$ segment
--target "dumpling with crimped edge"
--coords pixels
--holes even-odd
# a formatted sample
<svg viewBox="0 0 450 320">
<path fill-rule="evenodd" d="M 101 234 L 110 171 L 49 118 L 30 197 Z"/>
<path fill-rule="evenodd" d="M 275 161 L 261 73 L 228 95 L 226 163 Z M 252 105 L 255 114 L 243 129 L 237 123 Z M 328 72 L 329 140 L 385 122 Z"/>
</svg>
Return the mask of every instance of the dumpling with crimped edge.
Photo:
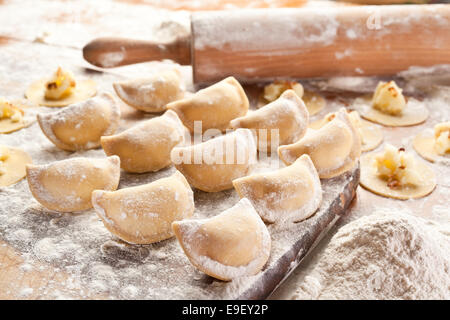
<svg viewBox="0 0 450 320">
<path fill-rule="evenodd" d="M 63 212 L 73 212 L 86 210 L 92 208 L 91 199 L 91 195 L 94 190 L 106 190 L 111 191 L 117 189 L 120 178 L 120 159 L 116 156 L 96 159 L 88 158 L 73 158 L 59 161 L 44 165 L 28 165 L 26 168 L 27 178 L 30 190 L 36 200 L 46 208 L 51 210 Z"/>
<path fill-rule="evenodd" d="M 167 70 L 148 77 L 117 82 L 113 84 L 114 89 L 118 96 L 127 104 L 136 109 L 146 112 L 162 112 L 166 110 L 166 105 L 169 103 L 177 100 L 183 98 L 184 94 L 182 79 L 180 72 L 176 70 Z"/>
<path fill-rule="evenodd" d="M 200 91 L 186 98 L 168 104 L 167 108 L 173 110 L 177 113 L 184 124 L 191 132 L 194 132 L 194 121 L 201 121 L 202 131 L 213 128 L 223 131 L 230 127 L 230 121 L 238 117 L 244 116 L 247 112 L 249 107 L 249 101 L 242 87 L 234 77 L 229 77 Z"/>
<path fill-rule="evenodd" d="M 320 180 L 317 172 L 311 160 L 308 155 L 303 155 L 290 166 L 274 171 L 252 175 L 240 178 L 233 181 L 233 185 L 240 197 L 249 199 L 256 210 L 263 220 L 270 223 L 287 222 L 297 222 L 306 219 L 315 213 L 321 204 L 322 198 L 322 190 Z"/>
<path fill-rule="evenodd" d="M 86 150 L 100 147 L 100 137 L 114 134 L 119 124 L 120 116 L 120 108 L 114 97 L 108 93 L 104 93 L 100 95 L 79 103 L 71 105 L 57 112 L 37 115 L 38 122 L 43 132 L 48 139 L 59 148 L 68 151 Z"/>
<path fill-rule="evenodd" d="M 191 217 L 194 211 L 194 204 L 193 193 L 188 183 L 184 177 L 180 172 L 176 171 L 173 175 L 160 179 L 148 184 L 126 188 L 112 192 L 97 190 L 92 193 L 92 203 L 98 215 L 101 219 L 106 227 L 112 234 L 129 243 L 140 244 L 148 244 L 164 240 L 170 238 L 174 235 L 170 224 L 175 221 Z"/>
<path fill-rule="evenodd" d="M 249 200 L 244 198 L 240 200 L 237 204 L 218 215 L 208 219 L 176 221 L 172 225 L 174 232 L 183 250 L 190 261 L 196 268 L 212 277 L 226 281 L 241 277 L 254 275 L 260 272 L 266 263 L 270 255 L 271 245 L 271 239 L 267 228 L 251 204 Z"/>
<path fill-rule="evenodd" d="M 278 134 L 275 148 L 279 145 L 289 144 L 294 142 L 301 138 L 306 132 L 309 120 L 309 115 L 305 105 L 293 90 L 285 90 L 278 99 L 257 110 L 239 118 L 235 119 L 230 122 L 232 128 L 243 128 L 254 129 L 258 139 L 258 149 L 267 151 L 271 150 L 272 144 L 272 130 L 277 130 Z M 266 129 L 263 131 L 259 130 Z"/>
<path fill-rule="evenodd" d="M 154 172 L 171 165 L 170 153 L 173 147 L 184 143 L 186 130 L 182 123 L 175 112 L 169 110 L 161 116 L 150 119 L 136 125 L 116 135 L 101 137 L 101 144 L 104 150 L 107 155 L 118 155 L 121 160 L 121 166 L 125 171 L 135 173 Z"/>
<path fill-rule="evenodd" d="M 192 186 L 200 190 L 208 192 L 218 192 L 232 188 L 232 181 L 248 174 L 253 166 L 256 162 L 256 146 L 253 134 L 249 129 L 237 129 L 236 131 L 214 138 L 202 143 L 184 147 L 177 147 L 172 150 L 171 157 L 172 161 L 177 169 L 184 175 Z"/>
<path fill-rule="evenodd" d="M 341 108 L 336 114 L 335 118 L 318 130 L 308 129 L 307 134 L 297 142 L 293 144 L 279 147 L 278 154 L 285 164 L 291 164 L 299 157 L 304 154 L 308 154 L 313 162 L 319 174 L 319 178 L 332 178 L 341 174 L 353 168 L 359 159 L 361 152 L 361 142 L 359 134 L 350 119 L 345 108 Z"/>
</svg>

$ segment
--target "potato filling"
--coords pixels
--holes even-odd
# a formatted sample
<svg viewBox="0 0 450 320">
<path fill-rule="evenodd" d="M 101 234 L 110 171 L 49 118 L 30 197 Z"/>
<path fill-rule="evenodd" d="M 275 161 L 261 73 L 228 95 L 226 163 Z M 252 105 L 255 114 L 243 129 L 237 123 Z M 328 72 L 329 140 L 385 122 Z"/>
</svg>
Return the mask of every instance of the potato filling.
<svg viewBox="0 0 450 320">
<path fill-rule="evenodd" d="M 303 97 L 304 91 L 303 87 L 300 83 L 291 81 L 276 81 L 264 87 L 264 97 L 267 101 L 271 102 L 279 98 L 283 92 L 289 89 L 291 89 L 301 98 Z"/>
<path fill-rule="evenodd" d="M 20 121 L 22 117 L 22 113 L 20 109 L 14 106 L 14 105 L 2 98 L 0 98 L 0 120 L 9 119 L 13 122 L 18 122 Z"/>
<path fill-rule="evenodd" d="M 393 80 L 389 82 L 379 82 L 376 89 L 372 99 L 372 107 L 384 113 L 393 115 L 397 115 L 401 114 L 406 105 L 406 100 L 402 93 L 402 89 L 399 88 Z"/>
<path fill-rule="evenodd" d="M 47 81 L 45 91 L 45 98 L 47 99 L 54 100 L 63 99 L 71 94 L 76 85 L 73 75 L 70 71 L 63 70 L 60 66 L 58 68 L 54 75 Z"/>
<path fill-rule="evenodd" d="M 437 124 L 434 128 L 435 138 L 435 142 L 434 147 L 436 152 L 440 155 L 444 155 L 448 152 L 450 151 L 450 121 L 446 122 Z"/>
<path fill-rule="evenodd" d="M 398 149 L 391 145 L 386 145 L 384 152 L 381 153 L 375 156 L 375 165 L 379 176 L 387 180 L 388 186 L 393 189 L 399 187 L 407 185 L 418 185 L 421 179 L 416 170 L 415 160 L 411 154 L 406 153 L 403 148 Z"/>
</svg>

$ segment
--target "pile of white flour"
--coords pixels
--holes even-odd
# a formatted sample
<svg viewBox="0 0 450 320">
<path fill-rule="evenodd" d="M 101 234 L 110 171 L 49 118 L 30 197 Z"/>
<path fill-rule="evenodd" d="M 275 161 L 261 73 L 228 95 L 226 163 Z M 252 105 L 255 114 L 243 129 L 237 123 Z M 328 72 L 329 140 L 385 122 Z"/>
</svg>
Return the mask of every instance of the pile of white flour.
<svg viewBox="0 0 450 320">
<path fill-rule="evenodd" d="M 358 219 L 342 227 L 333 237 L 325 250 L 316 263 L 314 269 L 300 278 L 297 289 L 291 298 L 296 299 L 450 299 L 450 235 L 442 226 L 445 221 L 436 222 L 416 217 L 408 212 L 383 209 Z"/>
</svg>

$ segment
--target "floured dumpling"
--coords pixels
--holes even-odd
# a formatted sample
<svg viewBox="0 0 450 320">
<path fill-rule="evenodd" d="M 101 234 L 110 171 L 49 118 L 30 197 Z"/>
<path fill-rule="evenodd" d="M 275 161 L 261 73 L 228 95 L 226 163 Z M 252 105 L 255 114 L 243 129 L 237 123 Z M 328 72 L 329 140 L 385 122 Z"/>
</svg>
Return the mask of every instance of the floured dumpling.
<svg viewBox="0 0 450 320">
<path fill-rule="evenodd" d="M 382 143 L 383 139 L 383 134 L 380 128 L 365 120 L 361 119 L 357 111 L 349 111 L 349 117 L 351 121 L 357 130 L 360 135 L 361 141 L 361 151 L 366 152 L 374 149 Z M 334 119 L 336 113 L 328 113 L 324 118 L 314 122 L 310 124 L 310 128 L 317 130 L 319 129 L 329 122 Z"/>
<path fill-rule="evenodd" d="M 379 153 L 371 153 L 361 158 L 361 175 L 360 182 L 363 187 L 377 194 L 388 197 L 399 199 L 419 198 L 427 195 L 433 191 L 436 185 L 436 179 L 433 170 L 423 163 L 416 160 L 402 148 L 398 149 L 391 145 L 386 145 L 384 151 Z"/>
<path fill-rule="evenodd" d="M 308 154 L 313 162 L 319 174 L 320 178 L 331 178 L 339 175 L 353 168 L 357 162 L 361 153 L 361 144 L 360 137 L 356 129 L 352 123 L 345 108 L 341 108 L 336 114 L 335 118 L 318 130 L 309 129 L 304 137 L 294 144 L 279 147 L 278 154 L 285 164 L 290 165 L 299 157 L 303 154 Z"/>
<path fill-rule="evenodd" d="M 92 80 L 76 80 L 71 72 L 58 67 L 57 71 L 49 78 L 38 80 L 30 85 L 25 94 L 29 100 L 36 104 L 51 107 L 61 107 L 88 99 L 96 94 L 96 83 Z"/>
<path fill-rule="evenodd" d="M 104 93 L 100 95 L 79 103 L 70 106 L 54 113 L 38 114 L 37 118 L 40 126 L 43 132 L 51 142 L 55 144 L 58 148 L 69 151 L 86 150 L 96 148 L 100 146 L 100 137 L 113 134 L 116 130 L 118 126 L 120 118 L 120 107 L 110 93 Z"/>
<path fill-rule="evenodd" d="M 237 204 L 218 215 L 208 219 L 196 220 L 186 220 L 174 222 L 172 226 L 175 234 L 183 250 L 192 264 L 198 269 L 212 277 L 225 281 L 229 281 L 239 277 L 255 275 L 261 271 L 270 256 L 271 242 L 270 235 L 265 225 L 252 206 L 248 199 L 243 198 Z"/>
<path fill-rule="evenodd" d="M 256 144 L 251 131 L 247 129 L 237 129 L 236 131 L 209 140 L 205 142 L 190 146 L 184 147 L 177 147 L 172 150 L 171 157 L 172 161 L 177 169 L 184 175 L 192 186 L 203 191 L 210 192 L 217 192 L 232 188 L 232 181 L 248 174 L 253 164 L 256 163 Z"/>
<path fill-rule="evenodd" d="M 110 136 L 105 136 L 101 138 L 101 144 L 104 150 L 107 155 L 118 155 L 121 160 L 121 165 L 124 170 L 128 172 L 140 173 L 157 171 L 170 165 L 171 164 L 170 155 L 172 148 L 180 144 L 184 143 L 185 134 L 186 130 L 175 112 L 169 110 L 161 116 L 150 119 L 136 125 L 116 135 Z"/>
<path fill-rule="evenodd" d="M 194 204 L 193 193 L 188 183 L 184 177 L 180 172 L 176 171 L 172 176 L 160 179 L 148 184 L 118 190 L 113 192 L 97 190 L 92 193 L 92 203 L 98 215 L 101 219 L 106 227 L 112 234 L 129 243 L 140 244 L 148 244 L 164 240 L 173 237 L 173 232 L 171 226 L 172 222 L 191 217 L 194 211 Z"/>
<path fill-rule="evenodd" d="M 113 84 L 114 89 L 118 96 L 127 104 L 139 110 L 146 112 L 161 112 L 167 110 L 166 105 L 169 103 L 183 98 L 184 92 L 181 75 L 178 70 L 169 70 L 153 75 L 149 77 L 118 82 Z"/>
<path fill-rule="evenodd" d="M 293 90 L 287 90 L 276 100 L 261 108 L 242 117 L 235 119 L 230 122 L 232 128 L 243 128 L 254 129 L 258 139 L 258 149 L 270 151 L 273 146 L 275 148 L 281 145 L 292 143 L 298 140 L 306 133 L 307 125 L 309 121 L 309 117 L 308 112 L 303 102 Z M 274 135 L 272 135 L 272 130 L 275 130 Z M 272 147 L 272 139 L 274 144 Z"/>
<path fill-rule="evenodd" d="M 26 168 L 28 184 L 31 192 L 36 200 L 45 207 L 51 210 L 63 212 L 73 212 L 86 210 L 92 208 L 91 199 L 91 195 L 93 191 L 98 189 L 111 191 L 117 189 L 120 177 L 120 161 L 118 157 L 115 156 L 111 157 L 98 159 L 86 158 L 73 158 L 60 161 L 45 165 L 28 165 Z"/>
<path fill-rule="evenodd" d="M 32 163 L 31 157 L 25 152 L 19 149 L 0 145 L 0 187 L 3 187 L 11 185 L 23 179 L 26 175 L 26 165 Z"/>
<path fill-rule="evenodd" d="M 440 160 L 447 160 L 450 153 L 450 121 L 446 122 L 440 123 L 434 127 L 434 135 L 427 130 L 419 134 L 414 138 L 413 145 L 418 154 L 427 160 L 434 162 Z"/>
<path fill-rule="evenodd" d="M 256 210 L 263 220 L 270 223 L 287 221 L 294 222 L 300 221 L 309 217 L 315 213 L 319 207 L 322 200 L 322 190 L 320 180 L 317 172 L 311 160 L 308 155 L 302 155 L 290 166 L 271 172 L 255 174 L 234 180 L 233 184 L 237 192 L 241 198 L 248 198 Z"/>
<path fill-rule="evenodd" d="M 10 133 L 21 129 L 26 126 L 24 119 L 24 111 L 10 102 L 3 98 L 0 98 L 0 133 Z"/>
<path fill-rule="evenodd" d="M 363 118 L 387 126 L 409 126 L 418 124 L 423 122 L 427 119 L 429 112 L 423 103 L 415 99 L 411 98 L 406 99 L 401 90 L 393 80 L 389 82 L 379 82 L 372 98 L 368 97 L 363 97 L 355 100 L 353 107 L 356 108 Z"/>
<path fill-rule="evenodd" d="M 194 132 L 194 121 L 201 121 L 202 133 L 208 129 L 217 129 L 223 131 L 230 127 L 230 121 L 238 117 L 244 116 L 247 112 L 249 107 L 249 101 L 243 89 L 237 80 L 233 77 L 229 77 L 219 82 L 199 91 L 193 95 L 180 100 L 168 104 L 167 108 L 176 112 L 186 127 L 192 132 Z"/>
</svg>

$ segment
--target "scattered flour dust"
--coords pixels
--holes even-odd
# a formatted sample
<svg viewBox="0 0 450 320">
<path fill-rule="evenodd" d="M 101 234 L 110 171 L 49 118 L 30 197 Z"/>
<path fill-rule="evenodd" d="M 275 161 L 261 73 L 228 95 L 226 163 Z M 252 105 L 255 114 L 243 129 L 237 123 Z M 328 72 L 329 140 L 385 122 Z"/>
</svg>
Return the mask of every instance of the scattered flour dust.
<svg viewBox="0 0 450 320">
<path fill-rule="evenodd" d="M 439 231 L 439 223 L 417 217 L 405 211 L 381 209 L 371 215 L 362 217 L 344 226 L 334 235 L 329 244 L 319 259 L 315 268 L 308 275 L 304 276 L 300 285 L 291 298 L 296 299 L 450 299 L 450 236 Z"/>
</svg>

